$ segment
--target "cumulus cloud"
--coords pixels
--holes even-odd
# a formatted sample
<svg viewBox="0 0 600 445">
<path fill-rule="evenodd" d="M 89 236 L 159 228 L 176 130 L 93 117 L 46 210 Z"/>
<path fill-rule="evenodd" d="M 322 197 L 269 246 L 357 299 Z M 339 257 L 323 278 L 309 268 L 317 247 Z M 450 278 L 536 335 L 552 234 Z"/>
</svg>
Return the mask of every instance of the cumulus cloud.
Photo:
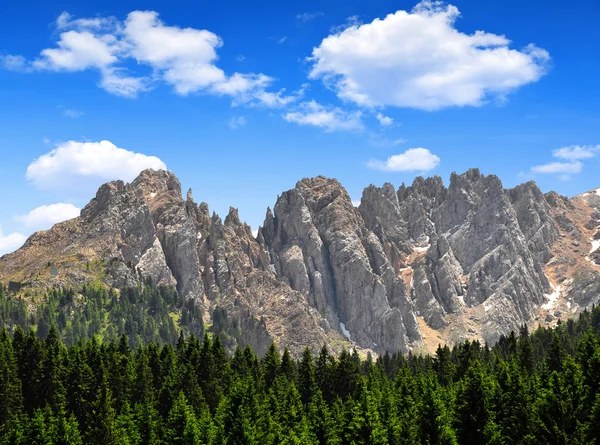
<svg viewBox="0 0 600 445">
<path fill-rule="evenodd" d="M 388 127 L 393 125 L 393 119 L 389 117 L 384 115 L 381 113 L 377 113 L 376 116 L 376 118 L 379 122 L 381 126 Z"/>
<path fill-rule="evenodd" d="M 402 10 L 366 24 L 350 26 L 325 38 L 312 52 L 310 78 L 323 80 L 341 99 L 365 106 L 385 105 L 433 110 L 451 106 L 479 106 L 493 98 L 503 98 L 510 92 L 526 84 L 537 81 L 546 73 L 550 57 L 548 52 L 531 44 L 520 50 L 509 48 L 510 42 L 505 36 L 482 31 L 466 34 L 456 29 L 455 22 L 460 14 L 456 7 L 436 1 L 423 1 L 409 12 Z"/>
<path fill-rule="evenodd" d="M 1 224 L 0 226 L 0 255 L 13 251 L 17 249 L 23 245 L 26 240 L 26 236 L 22 234 L 17 232 L 6 235 L 3 232 Z"/>
<path fill-rule="evenodd" d="M 363 124 L 361 120 L 361 111 L 351 112 L 347 112 L 337 107 L 322 105 L 313 100 L 311 101 L 302 103 L 295 109 L 284 114 L 283 116 L 284 120 L 301 125 L 305 125 L 319 127 L 329 132 L 343 130 L 357 131 L 363 129 Z"/>
<path fill-rule="evenodd" d="M 94 186 L 100 181 L 121 179 L 125 181 L 132 181 L 143 169 L 166 169 L 165 163 L 157 157 L 133 152 L 116 146 L 109 141 L 89 142 L 68 141 L 60 144 L 53 150 L 34 160 L 27 168 L 26 177 L 30 182 L 40 189 L 55 190 L 76 190 L 82 184 L 93 182 Z"/>
<path fill-rule="evenodd" d="M 54 204 L 41 206 L 34 209 L 25 215 L 19 215 L 15 217 L 16 220 L 22 223 L 28 228 L 41 229 L 45 229 L 49 228 L 55 224 L 61 222 L 78 217 L 80 215 L 81 209 L 69 203 L 58 203 Z"/>
<path fill-rule="evenodd" d="M 437 167 L 440 162 L 440 158 L 436 155 L 432 154 L 428 149 L 422 148 L 411 148 L 400 154 L 391 156 L 386 161 L 374 160 L 369 161 L 368 166 L 370 168 L 384 171 L 395 172 L 418 171 L 428 171 Z"/>
<path fill-rule="evenodd" d="M 18 55 L 3 56 L 1 62 L 5 68 L 24 71 L 41 70 L 72 72 L 94 69 L 100 73 L 99 86 L 112 94 L 128 97 L 136 97 L 140 92 L 152 89 L 160 82 L 170 85 L 178 95 L 200 93 L 230 96 L 237 103 L 279 107 L 295 99 L 285 96 L 283 90 L 276 92 L 265 91 L 275 80 L 263 74 L 247 73 L 235 73 L 228 75 L 216 65 L 218 58 L 217 51 L 223 44 L 222 38 L 205 29 L 184 28 L 166 25 L 155 11 L 132 11 L 123 22 L 113 17 L 106 17 L 74 19 L 70 14 L 64 13 L 57 19 L 56 26 L 59 32 L 56 46 L 42 50 L 39 57 L 31 62 Z M 151 75 L 135 73 L 133 68 L 127 68 L 127 63 L 132 60 L 151 69 Z"/>
</svg>

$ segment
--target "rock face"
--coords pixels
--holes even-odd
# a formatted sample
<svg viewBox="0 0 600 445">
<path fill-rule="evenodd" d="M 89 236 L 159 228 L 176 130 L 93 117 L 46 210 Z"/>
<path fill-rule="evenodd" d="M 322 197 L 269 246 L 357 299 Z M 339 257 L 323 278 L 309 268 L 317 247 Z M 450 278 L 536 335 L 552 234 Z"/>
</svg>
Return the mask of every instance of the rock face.
<svg viewBox="0 0 600 445">
<path fill-rule="evenodd" d="M 154 283 L 176 285 L 180 294 L 203 305 L 207 322 L 216 308 L 225 308 L 242 329 L 243 339 L 260 353 L 273 341 L 299 355 L 306 345 L 316 350 L 324 344 L 387 352 L 434 349 L 438 342 L 456 342 L 469 338 L 492 342 L 523 324 L 555 324 L 557 313 L 573 316 L 599 299 L 600 284 L 600 192 L 595 190 L 569 200 L 553 192 L 544 195 L 532 181 L 507 190 L 497 177 L 472 169 L 461 175 L 452 174 L 447 188 L 440 177 L 416 178 L 411 186 L 369 186 L 364 190 L 360 206 L 355 208 L 347 192 L 336 180 L 322 177 L 301 180 L 293 189 L 283 193 L 268 212 L 256 239 L 233 207 L 223 221 L 217 214 L 210 215 L 207 203 L 195 204 L 191 189 L 184 200 L 179 180 L 170 172 L 146 170 L 129 185 L 117 180 L 103 185 L 77 218 L 31 236 L 21 249 L 0 259 L 0 281 L 20 281 L 32 288 L 79 285 L 99 280 L 116 287 L 133 286 L 143 277 L 151 277 Z"/>
<path fill-rule="evenodd" d="M 294 189 L 284 193 L 278 200 L 273 215 L 269 212 L 261 233 L 277 274 L 295 290 L 301 292 L 309 303 L 323 314 L 331 325 L 350 332 L 352 339 L 362 346 L 374 349 L 397 350 L 407 351 L 410 345 L 420 342 L 421 338 L 412 306 L 407 294 L 405 283 L 397 276 L 378 239 L 367 227 L 358 210 L 354 207 L 348 194 L 337 181 L 321 177 L 300 181 Z"/>
<path fill-rule="evenodd" d="M 246 342 L 259 353 L 265 352 L 272 340 L 299 355 L 307 345 L 316 349 L 325 344 L 344 345 L 343 336 L 329 326 L 323 317 L 309 305 L 302 295 L 281 282 L 270 269 L 268 255 L 253 237 L 249 226 L 240 222 L 237 211 L 232 208 L 224 223 L 217 215 L 210 217 L 207 204 L 195 204 L 191 193 L 183 200 L 179 181 L 171 172 L 146 170 L 131 185 L 118 181 L 103 185 L 93 200 L 83 209 L 79 218 L 57 225 L 50 230 L 33 235 L 20 250 L 0 258 L 0 280 L 9 279 L 27 282 L 31 287 L 81 284 L 98 278 L 95 267 L 90 268 L 90 264 L 102 263 L 101 278 L 109 285 L 119 287 L 136 285 L 141 276 L 151 277 L 154 283 L 176 285 L 180 294 L 203 304 L 208 320 L 216 307 L 225 308 L 230 316 L 238 319 Z M 46 274 L 50 263 L 60 272 L 52 278 Z"/>
</svg>

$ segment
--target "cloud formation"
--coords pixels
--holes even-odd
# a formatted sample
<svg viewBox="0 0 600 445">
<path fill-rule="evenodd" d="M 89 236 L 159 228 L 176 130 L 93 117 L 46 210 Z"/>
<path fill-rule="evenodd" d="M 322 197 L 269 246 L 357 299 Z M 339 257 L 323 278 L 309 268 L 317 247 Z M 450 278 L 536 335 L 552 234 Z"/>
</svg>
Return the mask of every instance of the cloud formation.
<svg viewBox="0 0 600 445">
<path fill-rule="evenodd" d="M 13 233 L 6 235 L 3 232 L 1 224 L 0 227 L 0 255 L 13 251 L 21 247 L 26 240 L 26 236 L 20 233 Z"/>
<path fill-rule="evenodd" d="M 73 109 L 66 109 L 63 111 L 63 115 L 67 117 L 74 118 L 78 118 L 84 115 L 86 113 Z"/>
<path fill-rule="evenodd" d="M 559 179 L 564 180 L 570 179 L 570 175 L 579 173 L 583 170 L 584 164 L 582 161 L 589 160 L 600 155 L 600 145 L 572 145 L 553 150 L 551 155 L 555 158 L 560 159 L 560 161 L 554 161 L 549 163 L 533 166 L 530 171 L 535 174 L 556 174 L 560 175 Z"/>
<path fill-rule="evenodd" d="M 442 2 L 425 0 L 408 12 L 403 10 L 366 24 L 350 26 L 323 39 L 319 46 L 315 47 L 309 60 L 312 64 L 311 79 L 321 79 L 343 100 L 369 107 L 384 105 L 432 110 L 453 106 L 479 106 L 494 98 L 502 99 L 510 92 L 526 84 L 539 80 L 546 72 L 550 57 L 548 52 L 531 44 L 521 50 L 509 49 L 510 42 L 505 36 L 479 31 L 466 35 L 455 28 L 455 22 L 460 14 L 456 7 Z"/>
<path fill-rule="evenodd" d="M 228 75 L 216 65 L 218 58 L 217 51 L 223 44 L 222 38 L 207 30 L 169 26 L 159 19 L 159 13 L 152 11 L 131 11 L 124 22 L 112 17 L 73 19 L 71 15 L 65 12 L 55 22 L 59 32 L 56 46 L 42 50 L 39 57 L 30 61 L 18 55 L 4 56 L 1 61 L 5 68 L 24 71 L 45 70 L 60 72 L 75 72 L 93 69 L 100 73 L 100 87 L 113 94 L 131 98 L 162 83 L 170 85 L 177 94 L 185 96 L 194 93 L 215 94 L 229 97 L 237 104 L 263 105 L 269 107 L 280 107 L 294 100 L 292 96 L 286 96 L 283 90 L 272 92 L 267 91 L 275 79 L 261 73 L 235 73 Z M 151 68 L 151 75 L 140 75 L 133 71 L 140 65 L 145 65 Z M 133 67 L 131 61 L 137 62 Z"/>
<path fill-rule="evenodd" d="M 394 122 L 392 118 L 389 117 L 384 115 L 381 113 L 377 113 L 376 116 L 376 118 L 379 122 L 381 126 L 387 127 L 392 126 Z"/>
<path fill-rule="evenodd" d="M 133 152 L 116 146 L 108 140 L 97 142 L 86 142 L 70 141 L 60 144 L 53 150 L 34 160 L 27 168 L 26 179 L 39 188 L 47 190 L 76 190 L 83 184 L 91 183 L 95 186 L 104 181 L 120 179 L 131 182 L 143 169 L 166 169 L 165 163 L 157 157 Z"/>
<path fill-rule="evenodd" d="M 323 12 L 318 11 L 316 12 L 307 12 L 299 14 L 296 15 L 296 19 L 298 24 L 305 23 L 311 21 L 324 15 Z"/>
<path fill-rule="evenodd" d="M 235 129 L 239 128 L 246 125 L 247 121 L 245 117 L 243 116 L 234 116 L 229 120 L 228 125 L 230 128 Z"/>
<path fill-rule="evenodd" d="M 80 215 L 81 209 L 69 203 L 58 203 L 54 204 L 41 206 L 34 209 L 25 215 L 19 215 L 15 217 L 16 220 L 22 223 L 28 228 L 32 228 L 37 230 L 42 229 L 47 229 L 57 223 L 78 217 Z"/>
<path fill-rule="evenodd" d="M 368 167 L 374 169 L 383 171 L 394 172 L 423 171 L 428 171 L 437 167 L 440 162 L 440 158 L 436 155 L 431 153 L 428 149 L 422 148 L 410 148 L 403 153 L 389 157 L 386 161 L 374 160 L 368 161 Z"/>
<path fill-rule="evenodd" d="M 579 161 L 574 161 L 570 162 L 553 162 L 545 164 L 532 167 L 532 173 L 551 174 L 576 174 L 581 172 L 583 168 L 583 164 Z"/>
<path fill-rule="evenodd" d="M 600 145 L 590 146 L 572 145 L 574 146 L 569 146 L 560 148 L 553 151 L 553 156 L 557 158 L 567 159 L 570 160 L 589 159 L 593 158 L 600 154 Z"/>
<path fill-rule="evenodd" d="M 301 125 L 315 126 L 323 129 L 329 132 L 342 130 L 357 131 L 362 130 L 364 126 L 361 120 L 361 111 L 351 112 L 347 112 L 337 107 L 322 105 L 313 100 L 311 101 L 302 103 L 295 109 L 284 114 L 283 116 L 284 120 Z"/>
</svg>

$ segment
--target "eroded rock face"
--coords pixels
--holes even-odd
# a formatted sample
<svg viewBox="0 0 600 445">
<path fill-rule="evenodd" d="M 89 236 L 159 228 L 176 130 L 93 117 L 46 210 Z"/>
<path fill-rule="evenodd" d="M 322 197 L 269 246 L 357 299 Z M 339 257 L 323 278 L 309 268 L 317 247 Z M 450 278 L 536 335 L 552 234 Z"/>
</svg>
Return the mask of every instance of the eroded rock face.
<svg viewBox="0 0 600 445">
<path fill-rule="evenodd" d="M 410 188 L 402 185 L 394 198 L 388 183 L 381 189 L 371 186 L 363 193 L 360 209 L 367 227 L 377 235 L 396 271 L 410 270 L 410 294 L 417 312 L 434 330 L 446 326 L 449 314 L 459 314 L 470 308 L 486 304 L 483 319 L 485 340 L 494 341 L 500 335 L 532 318 L 536 309 L 545 301 L 544 294 L 550 286 L 542 267 L 552 256 L 551 247 L 558 235 L 558 227 L 551 215 L 550 206 L 534 183 L 529 183 L 507 192 L 497 177 L 483 175 L 475 168 L 461 175 L 453 174 L 447 190 L 439 177 L 424 179 L 418 177 Z"/>
<path fill-rule="evenodd" d="M 542 194 L 532 181 L 506 191 L 497 177 L 474 170 L 452 175 L 447 189 L 439 177 L 415 179 L 412 185 L 395 189 L 390 183 L 365 188 L 359 208 L 354 207 L 346 190 L 335 180 L 322 177 L 305 179 L 279 197 L 273 210 L 269 209 L 256 239 L 233 207 L 224 220 L 209 211 L 207 203 L 195 204 L 191 189 L 183 200 L 181 186 L 172 172 L 144 170 L 130 185 L 117 180 L 103 185 L 78 218 L 31 236 L 21 250 L 0 259 L 0 280 L 26 281 L 32 287 L 80 285 L 97 278 L 100 265 L 106 272 L 106 283 L 118 287 L 136 285 L 141 277 L 151 277 L 154 283 L 176 285 L 180 294 L 203 305 L 207 321 L 216 307 L 224 308 L 238 320 L 245 341 L 260 353 L 273 341 L 299 355 L 306 345 L 316 350 L 326 343 L 333 347 L 350 346 L 382 352 L 409 351 L 427 345 L 432 331 L 443 341 L 454 342 L 474 337 L 491 343 L 525 323 L 555 322 L 555 304 L 563 304 L 558 312 L 572 314 L 598 301 L 598 278 L 600 274 L 600 192 L 593 190 L 570 200 L 555 193 Z M 61 271 L 56 277 L 46 273 L 50 262 Z"/>
<path fill-rule="evenodd" d="M 270 256 L 253 237 L 249 226 L 241 222 L 236 209 L 231 209 L 224 222 L 216 215 L 210 216 L 207 203 L 195 204 L 191 190 L 184 201 L 178 179 L 171 172 L 146 170 L 130 184 L 117 181 L 102 185 L 95 198 L 83 209 L 80 218 L 55 226 L 52 230 L 32 236 L 23 249 L 2 259 L 0 276 L 9 276 L 20 268 L 37 276 L 50 260 L 60 271 L 57 277 L 48 278 L 48 285 L 65 285 L 82 284 L 95 278 L 89 267 L 90 263 L 100 262 L 106 269 L 107 284 L 117 287 L 136 286 L 141 277 L 150 277 L 155 284 L 175 284 L 180 294 L 203 305 L 208 320 L 216 307 L 223 308 L 239 322 L 244 340 L 258 352 L 266 351 L 272 340 L 299 356 L 306 345 L 318 350 L 324 343 L 340 347 L 349 344 L 337 330 L 331 328 L 323 316 L 309 305 L 304 297 L 276 278 L 270 267 Z"/>
<path fill-rule="evenodd" d="M 322 177 L 300 181 L 295 188 L 285 193 L 279 198 L 272 214 L 268 213 L 261 234 L 277 274 L 294 289 L 302 293 L 309 303 L 322 314 L 332 326 L 340 326 L 341 333 L 346 329 L 352 339 L 363 347 L 386 351 L 401 350 L 407 352 L 412 345 L 420 343 L 421 338 L 412 306 L 407 294 L 404 282 L 398 277 L 379 240 L 367 227 L 359 211 L 354 207 L 348 194 L 337 181 Z M 395 193 L 387 191 L 389 198 L 397 201 Z M 402 237 L 399 229 L 394 236 Z"/>
</svg>

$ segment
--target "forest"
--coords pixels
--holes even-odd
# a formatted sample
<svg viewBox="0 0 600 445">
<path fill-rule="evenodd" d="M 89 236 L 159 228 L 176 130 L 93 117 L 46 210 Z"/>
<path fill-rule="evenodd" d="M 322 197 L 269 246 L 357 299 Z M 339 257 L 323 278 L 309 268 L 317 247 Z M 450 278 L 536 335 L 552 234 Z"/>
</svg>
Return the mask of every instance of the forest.
<svg viewBox="0 0 600 445">
<path fill-rule="evenodd" d="M 530 333 L 525 326 L 491 346 L 467 341 L 454 347 L 440 346 L 434 355 L 390 354 L 362 360 L 354 349 L 334 355 L 324 347 L 313 352 L 307 348 L 298 359 L 272 345 L 264 357 L 257 357 L 248 346 L 230 352 L 219 335 L 208 329 L 201 335 L 175 325 L 176 341 L 160 324 L 139 338 L 125 328 L 147 318 L 134 301 L 128 309 L 120 308 L 124 301 L 107 308 L 110 292 L 94 298 L 88 289 L 80 294 L 98 303 L 80 323 L 82 338 L 73 329 L 73 316 L 67 322 L 61 321 L 61 310 L 70 305 L 68 292 L 58 291 L 47 300 L 52 313 L 32 318 L 4 293 L 0 308 L 4 328 L 0 332 L 0 444 L 131 444 L 264 445 L 277 444 L 338 445 L 389 444 L 600 444 L 600 308 L 594 308 L 552 329 L 540 328 Z M 130 291 L 139 301 L 151 302 L 154 291 L 149 285 L 147 290 Z M 108 336 L 105 320 L 119 313 L 124 320 L 120 328 L 111 328 Z M 90 328 L 97 316 L 104 331 L 94 328 Z"/>
<path fill-rule="evenodd" d="M 12 331 L 18 325 L 24 330 L 33 329 L 41 339 L 46 337 L 51 325 L 55 325 L 59 338 L 68 346 L 79 340 L 86 340 L 95 336 L 98 340 L 118 340 L 121 335 L 126 335 L 133 349 L 151 342 L 176 344 L 181 329 L 186 333 L 202 337 L 205 329 L 201 307 L 191 300 L 183 302 L 174 286 L 154 286 L 150 278 L 142 279 L 140 286 L 121 289 L 107 289 L 102 285 L 88 285 L 77 291 L 71 288 L 63 289 L 55 288 L 40 297 L 36 292 L 25 291 L 22 296 L 11 293 L 0 283 L 0 328 L 5 327 Z M 239 335 L 235 326 L 225 325 L 226 312 L 218 308 L 213 329 L 219 329 L 219 333 L 233 345 Z"/>
</svg>

